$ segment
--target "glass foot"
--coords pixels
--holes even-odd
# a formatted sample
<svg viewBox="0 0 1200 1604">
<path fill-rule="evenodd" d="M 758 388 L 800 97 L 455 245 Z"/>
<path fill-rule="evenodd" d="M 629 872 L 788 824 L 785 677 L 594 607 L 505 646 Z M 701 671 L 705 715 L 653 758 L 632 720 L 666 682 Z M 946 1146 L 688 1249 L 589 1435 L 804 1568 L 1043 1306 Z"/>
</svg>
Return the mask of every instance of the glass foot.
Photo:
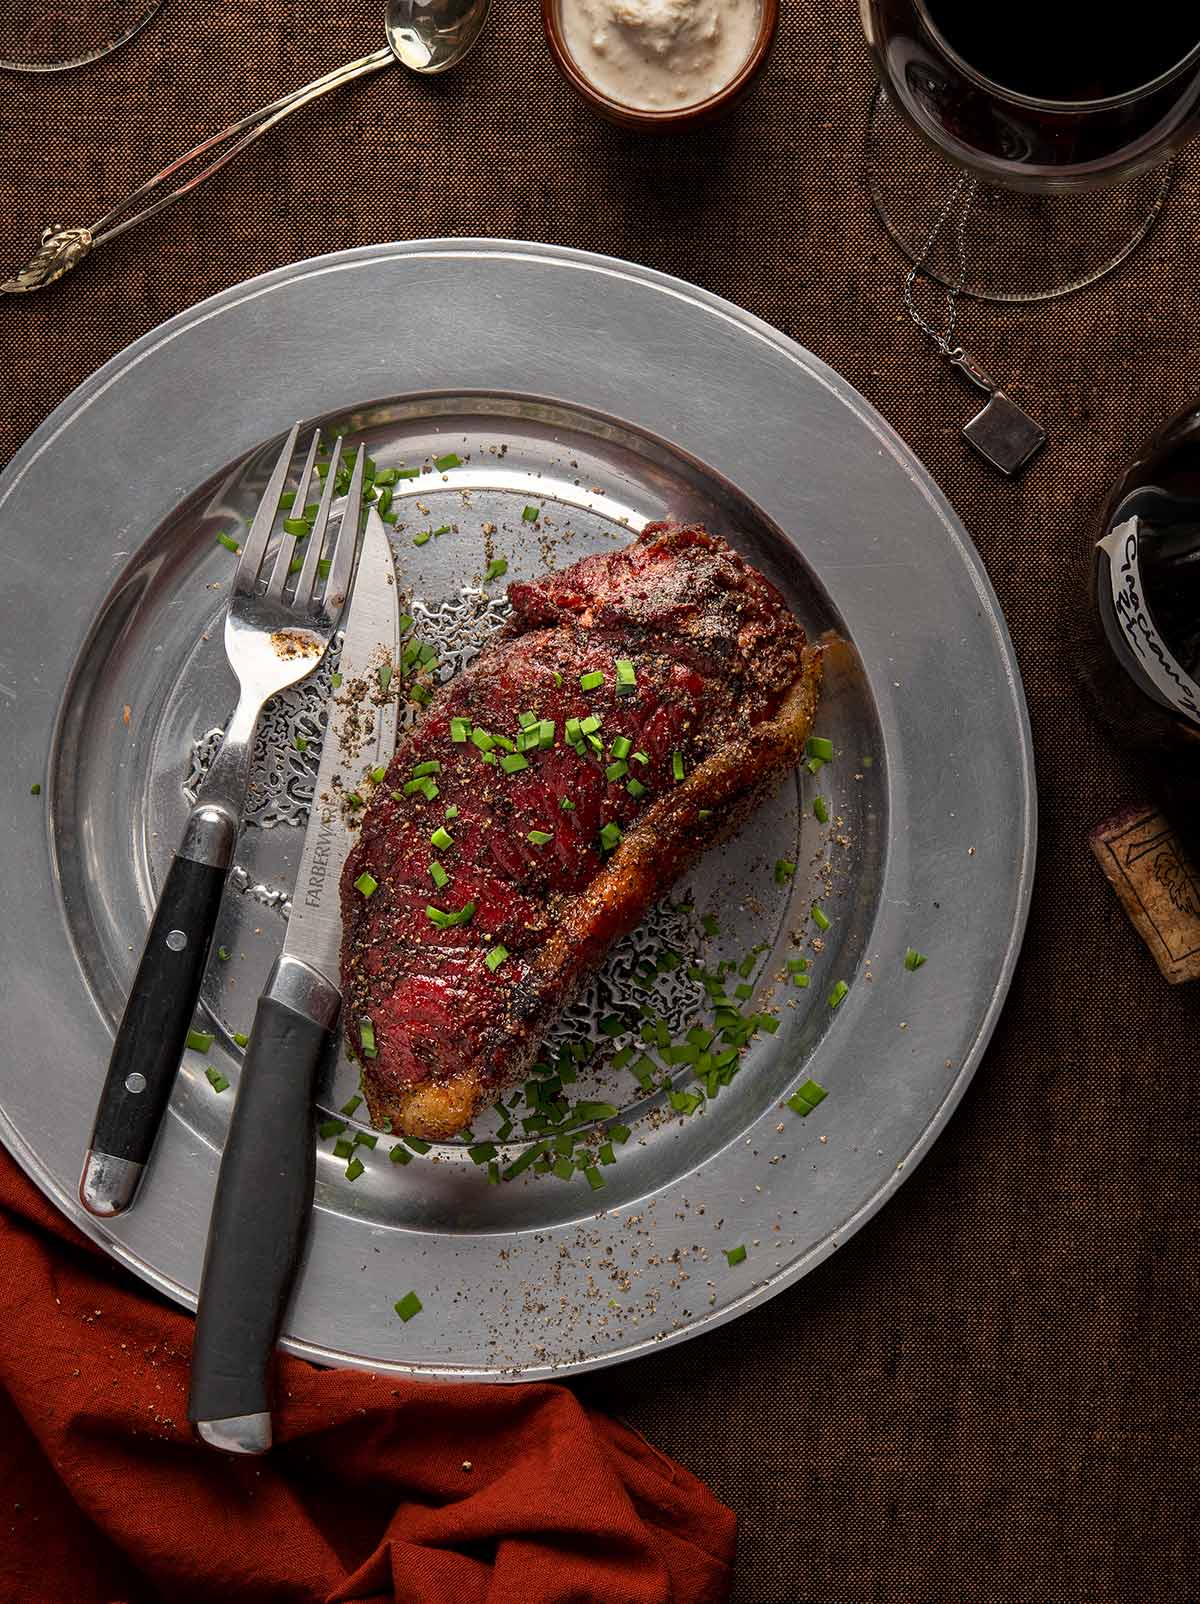
<svg viewBox="0 0 1200 1604">
<path fill-rule="evenodd" d="M 961 293 L 977 300 L 1006 303 L 1040 302 L 1069 294 L 1101 280 L 1125 261 L 1151 232 L 1173 183 L 1175 164 L 1174 160 L 1111 189 L 1030 194 L 979 183 L 965 226 L 966 277 Z M 866 143 L 866 180 L 871 201 L 887 233 L 909 263 L 917 259 L 954 184 L 964 170 L 912 129 L 880 86 L 872 104 Z M 956 211 L 930 248 L 923 272 L 944 286 L 955 283 L 959 272 Z"/>
<path fill-rule="evenodd" d="M 62 0 L 0 0 L 0 72 L 50 73 L 83 67 L 108 55 L 136 36 L 159 12 L 165 0 L 86 0 L 66 5 Z"/>
</svg>

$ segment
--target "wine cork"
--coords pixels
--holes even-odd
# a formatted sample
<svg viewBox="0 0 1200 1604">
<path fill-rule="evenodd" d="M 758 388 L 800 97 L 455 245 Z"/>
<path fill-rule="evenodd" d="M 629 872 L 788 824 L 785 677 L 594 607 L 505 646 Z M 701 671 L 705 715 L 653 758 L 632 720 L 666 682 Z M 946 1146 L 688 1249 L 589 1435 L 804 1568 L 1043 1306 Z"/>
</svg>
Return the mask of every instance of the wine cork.
<svg viewBox="0 0 1200 1604">
<path fill-rule="evenodd" d="M 1173 984 L 1200 978 L 1200 873 L 1168 819 L 1152 804 L 1130 807 L 1098 827 L 1090 835 L 1091 850 L 1167 981 Z"/>
</svg>

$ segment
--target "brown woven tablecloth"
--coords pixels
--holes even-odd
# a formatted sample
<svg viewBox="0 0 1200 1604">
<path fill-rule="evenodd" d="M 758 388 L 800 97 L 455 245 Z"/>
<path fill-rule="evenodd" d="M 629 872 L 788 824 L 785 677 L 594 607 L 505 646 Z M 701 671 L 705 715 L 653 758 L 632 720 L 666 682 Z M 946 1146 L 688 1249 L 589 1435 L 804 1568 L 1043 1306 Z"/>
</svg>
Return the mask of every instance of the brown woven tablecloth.
<svg viewBox="0 0 1200 1604">
<path fill-rule="evenodd" d="M 785 0 L 777 48 L 766 77 L 735 118 L 701 133 L 650 143 L 599 125 L 560 82 L 544 47 L 535 0 L 496 0 L 495 26 L 471 67 L 436 84 L 388 74 L 326 101 L 283 129 L 210 188 L 37 298 L 0 304 L 0 457 L 6 457 L 80 380 L 134 337 L 212 292 L 287 261 L 364 242 L 452 233 L 520 237 L 599 249 L 689 278 L 744 305 L 831 362 L 876 404 L 933 471 L 979 544 L 1011 626 L 1031 706 L 1042 804 L 1040 865 L 1026 950 L 993 1047 L 950 1128 L 892 1206 L 801 1286 L 711 1336 L 585 1381 L 585 1396 L 622 1414 L 702 1476 L 742 1515 L 739 1601 L 1180 1602 L 1200 1595 L 1200 1426 L 1197 1422 L 1200 987 L 1166 988 L 1093 864 L 1085 832 L 1135 791 L 1136 780 L 1083 714 L 1060 641 L 1079 605 L 1073 569 L 1110 483 L 1155 422 L 1197 396 L 1200 160 L 1189 154 L 1159 230 L 1120 276 L 1067 302 L 1011 313 L 968 307 L 969 343 L 1038 409 L 1053 445 L 1017 486 L 1004 485 L 971 458 L 957 436 L 972 399 L 927 353 L 899 307 L 899 266 L 862 199 L 861 140 L 871 78 L 851 1 Z M 107 64 L 57 80 L 0 79 L 0 259 L 22 260 L 44 221 L 85 222 L 178 150 L 249 107 L 381 43 L 381 0 L 170 0 L 159 23 Z"/>
</svg>

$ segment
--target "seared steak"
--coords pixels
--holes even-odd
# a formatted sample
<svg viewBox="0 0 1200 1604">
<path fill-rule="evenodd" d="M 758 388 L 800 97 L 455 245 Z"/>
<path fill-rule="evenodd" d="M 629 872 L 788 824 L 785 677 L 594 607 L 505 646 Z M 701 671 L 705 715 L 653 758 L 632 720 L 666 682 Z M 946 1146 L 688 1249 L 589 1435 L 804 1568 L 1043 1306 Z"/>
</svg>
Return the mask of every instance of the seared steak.
<svg viewBox="0 0 1200 1604">
<path fill-rule="evenodd" d="M 353 1049 L 361 1058 L 370 1115 L 402 1133 L 433 1139 L 450 1137 L 532 1064 L 546 1029 L 610 947 L 711 843 L 730 834 L 801 755 L 819 693 L 820 657 L 774 587 L 721 540 L 699 527 L 659 523 L 619 551 L 592 556 L 539 581 L 509 586 L 512 619 L 468 671 L 436 693 L 419 725 L 402 740 L 366 814 L 342 876 L 344 1022 Z M 378 886 L 367 896 L 355 885 L 365 871 Z"/>
</svg>

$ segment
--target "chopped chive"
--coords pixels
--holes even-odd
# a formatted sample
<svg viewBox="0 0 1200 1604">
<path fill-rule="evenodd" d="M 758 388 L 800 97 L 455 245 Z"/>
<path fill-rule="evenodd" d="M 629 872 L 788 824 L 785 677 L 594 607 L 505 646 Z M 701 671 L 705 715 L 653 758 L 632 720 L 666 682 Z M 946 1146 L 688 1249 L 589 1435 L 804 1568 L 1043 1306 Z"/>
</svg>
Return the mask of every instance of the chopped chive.
<svg viewBox="0 0 1200 1604">
<path fill-rule="evenodd" d="M 602 846 L 606 851 L 614 850 L 622 838 L 622 832 L 616 823 L 605 823 L 600 832 L 600 838 Z"/>
<path fill-rule="evenodd" d="M 365 871 L 354 881 L 354 887 L 366 898 L 371 897 L 378 888 L 378 883 L 369 871 Z"/>
<path fill-rule="evenodd" d="M 701 920 L 701 924 L 704 931 L 708 937 L 713 938 L 720 934 L 720 930 L 719 923 L 715 915 L 708 913 L 703 916 Z"/>
<path fill-rule="evenodd" d="M 650 762 L 649 756 L 644 751 L 636 750 L 632 754 L 633 760 L 644 766 L 648 766 Z"/>
<path fill-rule="evenodd" d="M 356 1093 L 341 1107 L 340 1111 L 343 1115 L 352 1116 L 363 1102 L 362 1096 Z M 362 1023 L 369 1023 L 367 1020 Z"/>
<path fill-rule="evenodd" d="M 747 1256 L 747 1251 L 744 1245 L 739 1245 L 731 1249 L 725 1250 L 725 1256 L 730 1267 L 733 1267 L 745 1260 Z"/>
<path fill-rule="evenodd" d="M 381 692 L 386 694 L 393 677 L 393 666 L 388 662 L 387 664 L 381 665 L 378 671 L 378 680 Z"/>
<path fill-rule="evenodd" d="M 531 505 L 526 505 L 523 510 L 522 517 L 523 521 L 530 523 L 534 523 L 538 521 L 540 513 L 538 508 Z"/>
<path fill-rule="evenodd" d="M 414 479 L 420 476 L 421 470 L 418 468 L 401 468 L 396 470 L 396 476 L 398 480 L 405 480 Z"/>
<path fill-rule="evenodd" d="M 809 774 L 815 776 L 825 765 L 824 760 L 817 758 L 813 758 L 805 765 Z"/>
<path fill-rule="evenodd" d="M 543 846 L 549 844 L 553 839 L 553 833 L 534 829 L 527 832 L 527 838 L 530 843 L 536 846 Z"/>
<path fill-rule="evenodd" d="M 503 558 L 494 558 L 489 561 L 483 577 L 483 582 L 487 583 L 502 576 L 507 573 L 508 567 L 507 560 Z"/>
<path fill-rule="evenodd" d="M 379 784 L 386 777 L 386 769 L 383 765 L 379 765 L 369 770 L 369 778 L 375 784 Z"/>
<path fill-rule="evenodd" d="M 635 777 L 631 777 L 627 782 L 626 787 L 627 793 L 635 799 L 639 799 L 646 794 L 647 787 Z"/>
<path fill-rule="evenodd" d="M 318 1135 L 324 1140 L 339 1135 L 346 1129 L 345 1122 L 337 1118 L 324 1121 L 318 1127 Z"/>
<path fill-rule="evenodd" d="M 795 988 L 806 989 L 810 986 L 810 979 L 809 975 L 802 973 L 798 973 L 792 976 L 792 982 Z"/>
<path fill-rule="evenodd" d="M 232 956 L 228 948 L 222 945 L 217 947 L 217 956 L 220 962 L 228 962 Z"/>
<path fill-rule="evenodd" d="M 778 859 L 774 867 L 774 878 L 776 883 L 780 885 L 786 884 L 792 880 L 795 874 L 797 865 L 793 860 Z"/>
<path fill-rule="evenodd" d="M 849 988 L 845 980 L 838 980 L 830 992 L 828 998 L 828 1005 L 832 1008 L 837 1008 L 848 993 Z"/>
<path fill-rule="evenodd" d="M 481 728 L 476 727 L 470 731 L 470 740 L 481 752 L 490 752 L 495 744 L 491 735 Z"/>
<path fill-rule="evenodd" d="M 303 566 L 303 559 L 301 555 L 297 554 L 292 559 L 288 569 L 289 574 L 294 574 L 300 572 Z"/>
<path fill-rule="evenodd" d="M 389 1153 L 389 1158 L 391 1162 L 403 1165 L 406 1165 L 411 1162 L 411 1155 L 400 1142 L 395 1142 Z"/>
<path fill-rule="evenodd" d="M 631 660 L 624 659 L 616 659 L 616 681 L 618 694 L 630 694 L 637 684 L 635 667 Z"/>
<path fill-rule="evenodd" d="M 216 1092 L 220 1093 L 227 1089 L 230 1083 L 222 1073 L 212 1065 L 206 1066 L 205 1075 Z"/>
<path fill-rule="evenodd" d="M 186 1046 L 191 1049 L 201 1053 L 207 1053 L 213 1044 L 215 1037 L 213 1033 L 191 1030 L 187 1033 Z"/>
<path fill-rule="evenodd" d="M 824 763 L 832 762 L 834 755 L 834 750 L 832 742 L 826 738 L 810 737 L 806 743 L 806 753 L 809 758 L 817 759 Z"/>
<path fill-rule="evenodd" d="M 823 796 L 818 795 L 814 798 L 813 805 L 813 812 L 818 821 L 824 824 L 829 822 L 829 814 L 827 805 Z"/>
<path fill-rule="evenodd" d="M 712 817 L 712 810 L 703 808 L 698 810 L 698 818 L 702 823 Z"/>
<path fill-rule="evenodd" d="M 811 910 L 811 916 L 821 931 L 828 931 L 831 927 L 831 922 L 828 917 L 818 903 L 813 903 Z"/>
<path fill-rule="evenodd" d="M 232 1038 L 233 1042 L 239 1047 L 244 1049 L 249 1044 L 249 1037 L 246 1033 L 234 1032 Z"/>
<path fill-rule="evenodd" d="M 474 1164 L 480 1165 L 484 1164 L 495 1158 L 497 1151 L 495 1143 L 486 1141 L 468 1146 L 468 1154 Z"/>
<path fill-rule="evenodd" d="M 295 749 L 303 753 L 308 749 L 308 743 L 307 738 L 298 733 L 294 738 L 293 743 Z"/>
<path fill-rule="evenodd" d="M 630 1128 L 622 1124 L 613 1124 L 607 1129 L 610 1139 L 620 1145 L 624 1145 L 628 1140 L 631 1134 Z"/>
<path fill-rule="evenodd" d="M 216 537 L 216 542 L 234 554 L 239 554 L 241 549 L 239 544 L 232 536 L 227 533 L 219 533 Z"/>
<path fill-rule="evenodd" d="M 418 778 L 440 773 L 442 768 L 440 761 L 436 760 L 426 760 L 414 766 L 412 772 L 413 776 Z"/>
<path fill-rule="evenodd" d="M 927 957 L 911 947 L 906 950 L 904 961 L 904 967 L 909 971 L 914 972 L 927 962 Z"/>
<path fill-rule="evenodd" d="M 538 743 L 541 748 L 548 748 L 553 746 L 556 733 L 556 724 L 554 720 L 542 719 L 538 725 Z"/>
<path fill-rule="evenodd" d="M 451 740 L 457 744 L 463 744 L 468 740 L 470 728 L 469 722 L 465 719 L 460 717 L 453 717 L 450 722 Z"/>
<path fill-rule="evenodd" d="M 353 1148 L 354 1144 L 351 1140 L 342 1138 L 336 1141 L 333 1150 L 334 1156 L 341 1159 L 350 1159 L 353 1155 Z"/>
<path fill-rule="evenodd" d="M 348 805 L 354 809 L 361 808 L 364 804 L 362 796 L 356 791 L 352 791 L 346 794 L 346 800 Z"/>
<path fill-rule="evenodd" d="M 364 1146 L 370 1149 L 375 1149 L 378 1139 L 377 1134 L 359 1130 L 355 1134 L 353 1140 L 355 1145 Z"/>
<path fill-rule="evenodd" d="M 428 1142 L 418 1138 L 406 1135 L 403 1139 L 412 1150 L 417 1153 L 423 1155 L 429 1151 L 431 1144 Z"/>
<path fill-rule="evenodd" d="M 444 472 L 461 465 L 461 460 L 456 453 L 451 452 L 434 459 L 433 466 L 438 472 Z"/>
<path fill-rule="evenodd" d="M 395 1311 L 402 1321 L 406 1323 L 422 1310 L 423 1306 L 420 1299 L 414 1291 L 410 1291 L 394 1304 Z"/>
<path fill-rule="evenodd" d="M 672 771 L 675 781 L 681 781 L 685 778 L 684 760 L 681 752 L 675 751 L 672 755 Z"/>
<path fill-rule="evenodd" d="M 612 741 L 610 750 L 614 759 L 627 759 L 632 749 L 632 743 L 627 737 L 617 736 Z"/>
<path fill-rule="evenodd" d="M 494 974 L 509 956 L 508 950 L 502 944 L 498 944 L 489 950 L 485 957 L 485 965 Z"/>
<path fill-rule="evenodd" d="M 360 1045 L 363 1056 L 367 1058 L 373 1058 L 377 1056 L 376 1040 L 373 1023 L 368 1016 L 363 1016 L 360 1020 L 359 1027 Z M 342 1112 L 351 1113 L 354 1109 L 344 1108 Z"/>
<path fill-rule="evenodd" d="M 289 510 L 293 507 L 296 495 L 296 491 L 286 491 L 279 497 L 279 507 L 285 510 Z"/>
<path fill-rule="evenodd" d="M 432 845 L 441 850 L 445 850 L 453 845 L 453 838 L 443 826 L 439 826 L 431 833 L 430 840 Z"/>
<path fill-rule="evenodd" d="M 442 889 L 448 883 L 449 875 L 443 865 L 437 860 L 432 860 L 428 866 L 428 871 L 436 889 Z"/>
<path fill-rule="evenodd" d="M 568 797 L 564 796 L 560 803 L 560 809 L 564 811 L 574 811 L 577 805 Z"/>
<path fill-rule="evenodd" d="M 602 1176 L 597 1168 L 592 1166 L 584 1168 L 584 1174 L 591 1189 L 596 1190 L 603 1188 L 605 1183 Z"/>
<path fill-rule="evenodd" d="M 611 782 L 621 779 L 628 773 L 628 764 L 622 759 L 618 759 L 606 766 L 605 773 L 606 779 Z"/>
<path fill-rule="evenodd" d="M 523 753 L 514 752 L 503 756 L 500 760 L 500 766 L 505 773 L 516 773 L 529 767 L 528 760 Z"/>
<path fill-rule="evenodd" d="M 309 533 L 309 527 L 307 522 L 302 516 L 283 519 L 282 528 L 285 533 L 299 539 L 305 538 Z"/>
<path fill-rule="evenodd" d="M 459 815 L 459 810 L 456 804 L 448 805 L 445 811 L 445 816 L 447 820 L 455 820 Z"/>
<path fill-rule="evenodd" d="M 412 544 L 416 547 L 420 547 L 428 543 L 432 536 L 432 529 L 420 532 L 412 538 Z"/>
<path fill-rule="evenodd" d="M 605 675 L 599 670 L 582 674 L 579 681 L 581 688 L 585 692 L 600 688 L 605 683 Z"/>
<path fill-rule="evenodd" d="M 426 915 L 437 928 L 445 929 L 468 925 L 476 910 L 476 904 L 472 901 L 454 913 L 449 913 L 430 905 L 426 907 Z"/>
<path fill-rule="evenodd" d="M 601 728 L 601 720 L 596 714 L 591 714 L 580 721 L 580 729 L 584 736 L 588 736 L 596 733 Z"/>
<path fill-rule="evenodd" d="M 334 689 L 339 689 L 343 682 L 343 677 L 340 672 L 334 671 L 331 676 L 331 683 Z"/>
</svg>

